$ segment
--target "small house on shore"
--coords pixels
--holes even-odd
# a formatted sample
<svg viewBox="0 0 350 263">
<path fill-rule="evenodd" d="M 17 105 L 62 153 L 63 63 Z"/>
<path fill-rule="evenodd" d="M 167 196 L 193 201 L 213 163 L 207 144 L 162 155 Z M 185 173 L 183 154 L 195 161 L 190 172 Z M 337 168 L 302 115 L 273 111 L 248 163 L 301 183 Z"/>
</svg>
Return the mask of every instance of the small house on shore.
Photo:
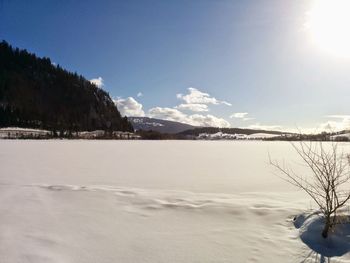
<svg viewBox="0 0 350 263">
<path fill-rule="evenodd" d="M 51 132 L 47 130 L 34 129 L 28 128 L 8 127 L 6 128 L 0 128 L 0 138 L 9 139 L 28 138 L 43 138 L 47 137 L 51 135 Z"/>
</svg>

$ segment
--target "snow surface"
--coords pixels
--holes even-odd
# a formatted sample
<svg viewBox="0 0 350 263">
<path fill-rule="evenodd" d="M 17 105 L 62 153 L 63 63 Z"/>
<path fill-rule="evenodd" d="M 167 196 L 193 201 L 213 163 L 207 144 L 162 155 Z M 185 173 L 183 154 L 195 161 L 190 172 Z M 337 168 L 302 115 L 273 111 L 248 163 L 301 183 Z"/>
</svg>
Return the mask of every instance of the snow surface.
<svg viewBox="0 0 350 263">
<path fill-rule="evenodd" d="M 145 262 L 341 262 L 350 262 L 349 243 L 348 237 L 350 232 L 345 226 L 325 244 L 316 233 L 320 226 L 320 219 L 309 210 L 316 207 L 302 192 L 298 191 L 273 174 L 273 170 L 268 164 L 268 152 L 273 157 L 294 162 L 297 157 L 287 142 L 228 141 L 20 141 L 0 141 L 0 263 L 35 262 L 82 262 L 86 263 Z M 341 244 L 336 251 L 331 249 L 333 244 Z M 348 144 L 343 144 L 345 150 L 350 150 Z"/>
</svg>

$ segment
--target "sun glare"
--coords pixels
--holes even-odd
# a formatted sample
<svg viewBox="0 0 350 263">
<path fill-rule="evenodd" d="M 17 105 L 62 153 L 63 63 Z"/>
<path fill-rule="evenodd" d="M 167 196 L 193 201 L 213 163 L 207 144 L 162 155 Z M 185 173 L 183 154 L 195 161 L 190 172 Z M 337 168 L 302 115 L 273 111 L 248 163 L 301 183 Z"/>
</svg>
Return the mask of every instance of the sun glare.
<svg viewBox="0 0 350 263">
<path fill-rule="evenodd" d="M 350 0 L 314 0 L 314 3 L 311 9 L 307 14 L 307 18 L 306 27 L 310 32 L 313 40 L 316 45 L 327 52 L 340 57 L 346 57 L 350 58 Z"/>
</svg>

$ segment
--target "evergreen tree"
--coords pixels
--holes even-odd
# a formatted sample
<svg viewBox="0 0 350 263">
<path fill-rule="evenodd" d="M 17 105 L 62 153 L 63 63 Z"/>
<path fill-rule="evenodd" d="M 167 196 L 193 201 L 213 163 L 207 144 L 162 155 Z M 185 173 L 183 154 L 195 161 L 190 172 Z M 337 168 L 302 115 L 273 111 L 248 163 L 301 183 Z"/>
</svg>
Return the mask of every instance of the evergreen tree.
<svg viewBox="0 0 350 263">
<path fill-rule="evenodd" d="M 124 131 L 133 131 L 133 127 L 126 117 L 122 117 L 108 93 L 93 84 L 82 76 L 65 70 L 60 65 L 54 66 L 49 58 L 40 58 L 24 50 L 13 48 L 3 40 L 0 44 L 0 127 L 12 126 L 38 128 L 47 129 L 57 132 L 69 131 L 68 133 L 85 130 L 89 131 L 98 129 L 109 131 L 115 130 Z"/>
</svg>

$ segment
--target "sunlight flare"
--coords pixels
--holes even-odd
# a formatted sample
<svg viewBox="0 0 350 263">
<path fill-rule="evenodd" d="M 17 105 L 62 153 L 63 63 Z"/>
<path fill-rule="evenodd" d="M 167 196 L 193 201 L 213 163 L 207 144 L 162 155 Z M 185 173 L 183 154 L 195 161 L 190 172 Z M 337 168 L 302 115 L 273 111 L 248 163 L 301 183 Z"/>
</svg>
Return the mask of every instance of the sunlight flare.
<svg viewBox="0 0 350 263">
<path fill-rule="evenodd" d="M 305 26 L 310 33 L 314 44 L 323 50 L 339 57 L 345 57 L 350 58 L 350 14 L 349 16 L 350 8 L 350 1 L 346 0 L 315 0 L 311 9 L 307 14 L 307 19 Z"/>
</svg>

